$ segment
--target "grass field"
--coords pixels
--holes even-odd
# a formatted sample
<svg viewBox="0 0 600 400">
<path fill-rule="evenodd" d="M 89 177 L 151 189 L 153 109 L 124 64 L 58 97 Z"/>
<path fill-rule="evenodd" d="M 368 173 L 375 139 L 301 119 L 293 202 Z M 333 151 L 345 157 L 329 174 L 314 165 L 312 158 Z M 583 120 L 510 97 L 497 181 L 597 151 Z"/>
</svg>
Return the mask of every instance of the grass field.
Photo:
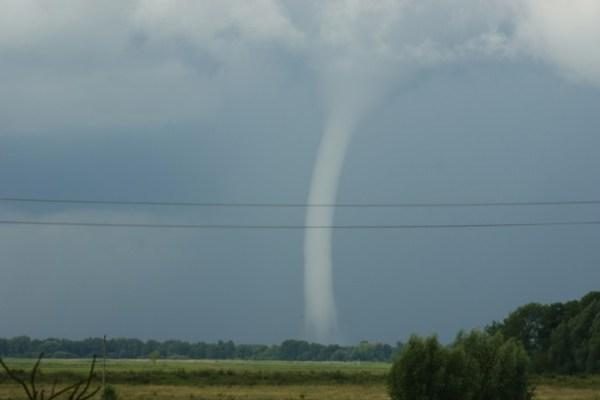
<svg viewBox="0 0 600 400">
<path fill-rule="evenodd" d="M 145 360 L 110 360 L 107 364 L 107 380 L 116 387 L 122 399 L 145 399 L 164 400 L 168 399 L 225 400 L 256 400 L 303 399 L 344 400 L 355 399 L 378 400 L 388 399 L 385 383 L 389 363 L 334 363 L 298 362 L 194 361 L 166 361 L 160 360 L 155 363 Z M 600 377 L 546 377 L 537 379 L 537 398 L 541 400 L 600 400 Z M 41 369 L 41 383 L 47 384 L 55 379 L 64 384 L 84 375 L 89 367 L 89 360 L 44 360 Z M 0 377 L 0 400 L 13 400 L 24 399 L 21 388 Z M 30 370 L 33 360 L 10 359 L 6 362 L 14 369 Z M 98 373 L 103 368 L 99 362 Z"/>
</svg>

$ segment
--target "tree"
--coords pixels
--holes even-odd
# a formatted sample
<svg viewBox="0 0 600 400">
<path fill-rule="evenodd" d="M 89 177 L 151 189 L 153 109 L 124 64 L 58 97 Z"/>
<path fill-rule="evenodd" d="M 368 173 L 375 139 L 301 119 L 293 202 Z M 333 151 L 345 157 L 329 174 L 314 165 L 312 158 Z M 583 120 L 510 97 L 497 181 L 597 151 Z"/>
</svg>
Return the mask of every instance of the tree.
<svg viewBox="0 0 600 400">
<path fill-rule="evenodd" d="M 470 399 L 477 400 L 529 400 L 533 398 L 533 388 L 529 382 L 529 358 L 521 343 L 514 339 L 505 340 L 500 333 L 493 335 L 478 330 L 474 330 L 467 334 L 461 332 L 452 346 L 465 352 L 468 367 L 464 370 L 472 377 L 470 384 Z"/>
<path fill-rule="evenodd" d="M 148 354 L 148 358 L 149 358 L 153 365 L 156 365 L 157 361 L 160 357 L 160 354 L 156 349 Z"/>
<path fill-rule="evenodd" d="M 9 348 L 8 341 L 9 340 L 0 338 L 0 357 L 8 355 L 8 350 Z"/>
<path fill-rule="evenodd" d="M 303 356 L 309 352 L 310 346 L 308 342 L 300 340 L 296 340 L 290 339 L 282 342 L 279 349 L 279 355 L 281 359 L 286 360 L 301 360 Z"/>
<path fill-rule="evenodd" d="M 8 345 L 8 354 L 14 356 L 21 355 L 25 355 L 29 356 L 31 352 L 31 339 L 27 336 L 19 336 L 13 338 L 9 340 Z"/>
<path fill-rule="evenodd" d="M 505 341 L 500 334 L 493 335 L 478 331 L 473 331 L 467 334 L 461 333 L 452 346 L 444 347 L 438 342 L 436 337 L 422 338 L 413 336 L 403 349 L 398 359 L 394 362 L 389 378 L 388 386 L 390 395 L 393 400 L 531 400 L 534 392 L 528 381 L 528 357 L 521 344 L 513 338 Z"/>
<path fill-rule="evenodd" d="M 572 374 L 577 373 L 594 373 L 600 371 L 600 301 L 600 292 L 590 292 L 579 300 L 544 305 L 533 303 L 520 307 L 509 315 L 502 323 L 495 322 L 486 328 L 487 333 L 501 333 L 507 338 L 513 338 L 522 343 L 532 362 L 533 369 L 537 372 L 548 372 Z"/>
<path fill-rule="evenodd" d="M 468 400 L 464 395 L 468 390 L 469 375 L 466 370 L 467 366 L 463 351 L 442 347 L 435 336 L 423 339 L 413 335 L 393 365 L 389 376 L 388 389 L 390 396 L 393 400 Z"/>
</svg>

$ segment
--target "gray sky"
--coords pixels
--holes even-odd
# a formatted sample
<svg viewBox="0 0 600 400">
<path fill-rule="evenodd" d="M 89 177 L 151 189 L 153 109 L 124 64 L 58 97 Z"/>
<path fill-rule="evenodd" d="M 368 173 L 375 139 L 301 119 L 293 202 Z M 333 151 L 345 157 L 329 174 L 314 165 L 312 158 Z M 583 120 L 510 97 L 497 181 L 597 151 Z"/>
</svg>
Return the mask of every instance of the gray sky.
<svg viewBox="0 0 600 400">
<path fill-rule="evenodd" d="M 0 24 L 0 196 L 121 200 L 228 202 L 306 202 L 320 135 L 331 114 L 341 109 L 356 120 L 338 191 L 339 203 L 556 201 L 600 199 L 600 112 L 599 28 L 600 6 L 593 0 L 492 2 L 484 7 L 474 0 L 430 1 L 382 1 L 378 3 L 347 1 L 316 2 L 255 1 L 192 2 L 124 1 L 90 3 L 7 0 Z M 77 338 L 100 335 L 271 343 L 304 335 L 302 231 L 199 231 L 28 227 L 0 226 L 0 336 L 27 335 Z M 561 301 L 581 296 L 600 283 L 599 226 L 460 230 L 336 231 L 333 238 L 334 282 L 341 342 L 355 342 L 362 339 L 394 342 L 414 333 L 438 332 L 445 341 L 462 328 L 480 327 L 524 303 Z M 0 219 L 55 220 L 158 223 L 304 224 L 302 209 L 196 209 L 115 206 L 37 205 L 0 202 Z M 598 220 L 600 205 L 459 209 L 343 209 L 336 211 L 336 224 L 422 224 Z"/>
</svg>

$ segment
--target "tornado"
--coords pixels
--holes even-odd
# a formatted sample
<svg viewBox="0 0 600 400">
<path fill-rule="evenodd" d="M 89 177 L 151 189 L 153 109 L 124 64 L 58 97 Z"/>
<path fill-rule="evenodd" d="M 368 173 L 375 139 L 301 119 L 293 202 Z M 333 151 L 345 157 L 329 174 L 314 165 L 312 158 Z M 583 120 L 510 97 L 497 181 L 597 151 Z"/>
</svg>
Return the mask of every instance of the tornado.
<svg viewBox="0 0 600 400">
<path fill-rule="evenodd" d="M 338 332 L 337 315 L 333 287 L 333 266 L 332 253 L 333 225 L 335 208 L 329 206 L 335 204 L 341 174 L 345 156 L 352 132 L 353 123 L 339 115 L 334 115 L 329 118 L 324 130 L 315 161 L 308 199 L 304 248 L 305 270 L 305 327 L 308 335 L 311 339 L 324 343 L 335 341 Z"/>
<path fill-rule="evenodd" d="M 510 57 L 522 47 L 521 41 L 530 38 L 534 43 L 546 43 L 545 36 L 530 35 L 530 29 L 537 33 L 537 24 L 528 24 L 514 32 L 504 29 L 513 21 L 519 21 L 520 8 L 503 1 L 491 2 L 494 7 L 476 0 L 465 1 L 465 7 L 459 7 L 461 2 L 411 1 L 390 1 L 367 2 L 341 0 L 337 2 L 317 2 L 317 31 L 308 30 L 305 39 L 311 45 L 307 53 L 312 67 L 316 70 L 326 119 L 312 174 L 306 209 L 304 248 L 305 329 L 307 337 L 322 343 L 336 341 L 339 337 L 336 307 L 334 298 L 332 246 L 335 205 L 340 178 L 348 145 L 359 121 L 376 109 L 387 106 L 385 100 L 409 87 L 414 82 L 418 82 L 440 67 L 469 60 L 481 60 Z M 457 21 L 452 24 L 438 24 L 446 20 Z M 549 19 L 540 17 L 540 24 Z M 548 36 L 557 30 L 548 29 Z M 550 16 L 563 14 L 552 11 Z M 530 18 L 524 13 L 523 17 L 526 22 Z"/>
</svg>

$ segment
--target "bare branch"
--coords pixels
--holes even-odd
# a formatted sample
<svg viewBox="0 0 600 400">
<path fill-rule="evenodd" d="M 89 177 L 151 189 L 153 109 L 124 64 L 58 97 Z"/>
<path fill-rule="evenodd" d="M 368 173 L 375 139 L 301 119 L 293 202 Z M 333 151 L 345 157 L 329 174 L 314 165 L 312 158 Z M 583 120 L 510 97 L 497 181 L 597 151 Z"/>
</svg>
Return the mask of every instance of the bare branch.
<svg viewBox="0 0 600 400">
<path fill-rule="evenodd" d="M 75 400 L 77 393 L 82 384 L 86 381 L 83 380 L 74 385 L 74 389 L 72 393 L 71 394 L 68 399 L 71 400 Z"/>
<path fill-rule="evenodd" d="M 87 396 L 81 397 L 80 396 L 80 400 L 86 400 L 92 398 L 94 396 L 99 392 L 102 387 L 100 386 L 99 386 L 89 394 Z"/>
<path fill-rule="evenodd" d="M 37 361 L 34 366 L 31 373 L 30 379 L 31 385 L 31 389 L 33 397 L 35 400 L 37 397 L 37 393 L 38 393 L 36 388 L 35 381 L 37 372 L 42 359 L 44 357 L 44 353 L 42 352 L 41 352 L 38 357 Z"/>
<path fill-rule="evenodd" d="M 53 382 L 53 384 L 51 390 L 50 396 L 53 396 L 54 395 L 57 383 L 57 379 L 55 378 Z"/>
<path fill-rule="evenodd" d="M 90 392 L 89 391 L 92 381 L 95 376 L 96 355 L 94 355 L 88 376 L 80 381 L 57 391 L 56 389 L 57 381 L 55 378 L 50 393 L 47 398 L 45 388 L 38 392 L 36 385 L 36 380 L 39 375 L 40 365 L 45 353 L 41 353 L 38 358 L 30 374 L 30 382 L 31 387 L 29 387 L 27 382 L 16 373 L 9 368 L 0 356 L 0 365 L 5 370 L 8 377 L 22 386 L 29 400 L 51 400 L 56 399 L 60 396 L 70 392 L 68 400 L 87 400 L 91 398 L 101 390 L 101 386 Z M 81 387 L 82 391 L 80 392 Z"/>
<path fill-rule="evenodd" d="M 9 377 L 21 385 L 24 389 L 27 395 L 30 400 L 35 400 L 35 399 L 32 395 L 25 381 L 12 372 L 4 362 L 2 358 L 0 356 L 0 364 L 4 369 Z"/>
<path fill-rule="evenodd" d="M 77 400 L 81 400 L 85 395 L 87 392 L 90 386 L 92 380 L 94 376 L 94 372 L 97 356 L 93 354 L 93 358 L 89 373 L 88 374 L 87 381 L 85 386 L 83 390 L 76 398 Z"/>
<path fill-rule="evenodd" d="M 74 389 L 82 384 L 82 382 L 79 382 L 64 388 L 52 394 L 47 400 L 52 400 L 56 398 L 69 391 Z"/>
</svg>

